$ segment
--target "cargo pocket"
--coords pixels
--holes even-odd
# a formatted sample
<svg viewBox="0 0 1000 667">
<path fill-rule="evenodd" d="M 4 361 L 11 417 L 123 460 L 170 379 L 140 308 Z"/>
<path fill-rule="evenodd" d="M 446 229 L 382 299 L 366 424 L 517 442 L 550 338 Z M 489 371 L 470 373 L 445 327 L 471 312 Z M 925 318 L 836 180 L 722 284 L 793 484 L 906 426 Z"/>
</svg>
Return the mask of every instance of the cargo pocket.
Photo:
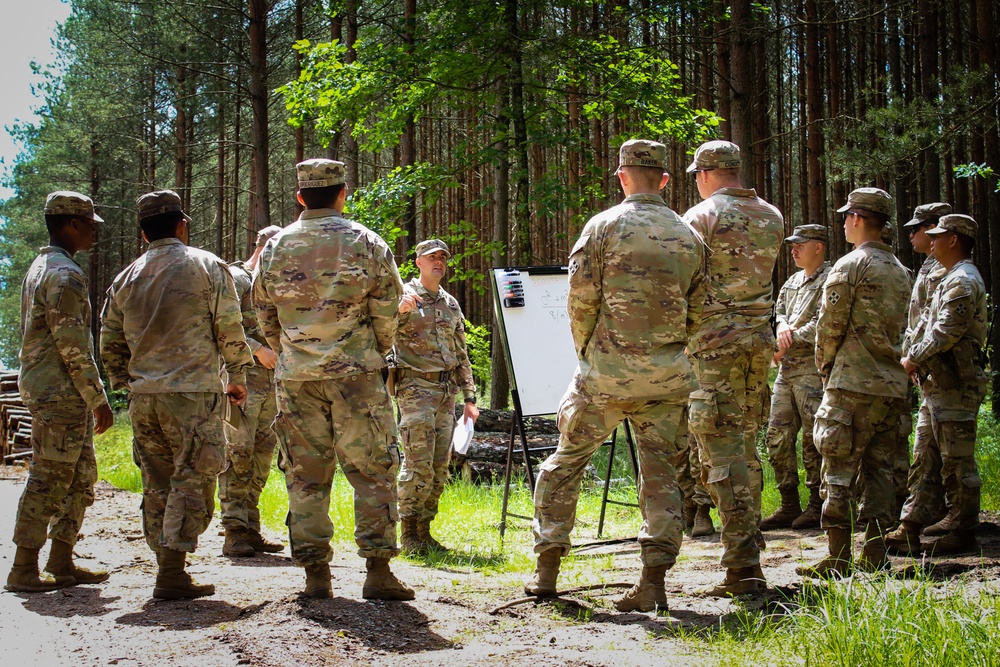
<svg viewBox="0 0 1000 667">
<path fill-rule="evenodd" d="M 213 413 L 203 422 L 195 428 L 195 440 L 192 453 L 192 467 L 198 474 L 214 477 L 223 471 L 225 464 L 225 460 L 222 443 L 225 442 L 223 433 L 222 420 L 218 415 Z"/>
<path fill-rule="evenodd" d="M 293 463 L 288 443 L 289 437 L 289 431 L 286 418 L 283 413 L 278 412 L 270 427 L 276 438 L 278 454 L 277 463 L 279 469 L 283 474 L 287 474 L 291 469 Z"/>
<path fill-rule="evenodd" d="M 85 408 L 76 414 L 47 409 L 34 411 L 33 417 L 40 422 L 33 435 L 37 440 L 39 454 L 42 459 L 60 462 L 74 462 L 79 459 L 87 431 L 87 413 Z"/>
<path fill-rule="evenodd" d="M 369 422 L 374 433 L 374 440 L 367 466 L 367 475 L 374 477 L 390 477 L 394 479 L 398 472 L 400 458 L 396 427 L 391 412 L 377 410 L 369 413 Z"/>
<path fill-rule="evenodd" d="M 814 426 L 814 443 L 817 450 L 823 457 L 838 458 L 843 458 L 849 455 L 853 446 L 852 413 L 848 410 L 827 404 L 822 404 L 816 414 Z"/>
<path fill-rule="evenodd" d="M 568 436 L 575 432 L 587 407 L 590 402 L 589 397 L 571 389 L 560 403 L 557 414 L 557 423 L 559 432 L 564 435 Z"/>
<path fill-rule="evenodd" d="M 717 496 L 720 510 L 725 511 L 733 511 L 737 505 L 736 495 L 733 488 L 731 477 L 731 466 L 727 464 L 712 467 L 707 469 L 704 479 L 706 486 L 712 487 L 715 491 Z"/>
<path fill-rule="evenodd" d="M 688 429 L 696 435 L 705 435 L 717 432 L 719 416 L 715 390 L 697 390 L 689 394 Z"/>
</svg>

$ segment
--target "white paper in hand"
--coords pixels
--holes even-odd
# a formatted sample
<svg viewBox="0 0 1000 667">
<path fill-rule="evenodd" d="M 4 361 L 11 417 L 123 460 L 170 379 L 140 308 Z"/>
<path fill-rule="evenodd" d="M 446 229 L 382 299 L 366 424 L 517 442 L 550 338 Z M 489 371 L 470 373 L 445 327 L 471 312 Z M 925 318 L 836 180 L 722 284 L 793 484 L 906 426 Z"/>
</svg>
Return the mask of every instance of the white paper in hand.
<svg viewBox="0 0 1000 667">
<path fill-rule="evenodd" d="M 454 452 L 460 455 L 465 455 L 469 448 L 474 432 L 474 419 L 467 419 L 463 416 L 458 419 L 453 432 L 452 444 L 452 448 Z"/>
</svg>

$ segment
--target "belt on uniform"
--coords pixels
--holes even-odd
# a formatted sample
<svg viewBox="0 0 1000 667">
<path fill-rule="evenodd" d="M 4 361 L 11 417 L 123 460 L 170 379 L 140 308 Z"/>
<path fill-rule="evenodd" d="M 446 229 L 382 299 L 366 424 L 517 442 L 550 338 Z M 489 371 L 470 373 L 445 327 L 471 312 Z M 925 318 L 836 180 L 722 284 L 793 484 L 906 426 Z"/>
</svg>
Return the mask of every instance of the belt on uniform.
<svg viewBox="0 0 1000 667">
<path fill-rule="evenodd" d="M 436 382 L 444 382 L 449 380 L 451 376 L 451 371 L 429 372 L 423 372 L 405 368 L 396 368 L 398 378 L 414 377 L 423 379 L 427 381 Z"/>
</svg>

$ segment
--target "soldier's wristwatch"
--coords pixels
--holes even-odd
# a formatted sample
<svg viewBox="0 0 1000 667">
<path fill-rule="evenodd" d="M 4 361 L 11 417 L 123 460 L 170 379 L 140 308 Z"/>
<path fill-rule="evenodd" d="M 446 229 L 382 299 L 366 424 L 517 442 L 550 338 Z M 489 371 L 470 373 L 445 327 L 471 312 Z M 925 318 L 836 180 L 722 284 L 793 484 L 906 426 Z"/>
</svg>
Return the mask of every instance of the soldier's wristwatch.
<svg viewBox="0 0 1000 667">
<path fill-rule="evenodd" d="M 466 403 L 471 403 L 475 405 L 477 401 L 476 397 L 473 394 L 473 396 L 465 398 L 464 401 Z"/>
</svg>

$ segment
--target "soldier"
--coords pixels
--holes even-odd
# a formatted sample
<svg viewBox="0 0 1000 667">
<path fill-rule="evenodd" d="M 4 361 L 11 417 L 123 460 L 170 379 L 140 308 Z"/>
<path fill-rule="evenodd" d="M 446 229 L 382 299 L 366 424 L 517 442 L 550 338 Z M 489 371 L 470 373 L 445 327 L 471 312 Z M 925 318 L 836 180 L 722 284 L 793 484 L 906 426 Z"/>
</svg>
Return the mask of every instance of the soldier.
<svg viewBox="0 0 1000 667">
<path fill-rule="evenodd" d="M 248 343 L 257 363 L 246 371 L 248 399 L 227 425 L 226 465 L 219 477 L 219 497 L 225 536 L 223 555 L 233 557 L 251 557 L 257 552 L 277 553 L 283 550 L 283 544 L 267 541 L 261 533 L 258 500 L 269 476 L 276 440 L 271 425 L 276 414 L 273 370 L 278 356 L 268 345 L 260 330 L 251 298 L 251 277 L 266 242 L 280 231 L 281 227 L 272 225 L 261 230 L 257 235 L 254 252 L 246 262 L 235 262 L 229 265 L 242 311 L 242 322 Z"/>
<path fill-rule="evenodd" d="M 702 478 L 700 460 L 696 441 L 687 429 L 687 416 L 685 412 L 684 423 L 686 432 L 680 436 L 681 448 L 675 458 L 676 477 L 684 500 L 684 510 L 685 526 L 693 538 L 712 536 L 716 532 L 710 513 L 714 505 Z"/>
<path fill-rule="evenodd" d="M 799 574 L 816 577 L 833 574 L 846 575 L 855 567 L 869 571 L 888 567 L 883 536 L 892 518 L 894 500 L 893 469 L 900 415 L 908 382 L 897 356 L 904 328 L 910 283 L 909 274 L 879 237 L 891 214 L 891 196 L 878 188 L 859 188 L 850 193 L 847 203 L 837 211 L 843 214 L 846 240 L 856 247 L 834 265 L 825 283 L 816 332 L 816 364 L 824 383 L 824 397 L 815 417 L 815 445 L 823 457 L 821 491 L 823 498 L 822 525 L 827 531 L 829 555 L 816 564 L 797 568 Z M 863 551 L 855 565 L 851 552 L 852 506 L 855 501 L 855 486 L 860 483 L 865 488 L 858 518 L 867 526 Z"/>
<path fill-rule="evenodd" d="M 570 287 L 568 310 L 579 366 L 558 410 L 559 439 L 557 450 L 541 465 L 535 489 L 534 550 L 538 555 L 534 578 L 524 586 L 529 595 L 554 596 L 561 557 L 568 553 L 582 478 L 592 455 L 612 430 L 626 418 L 632 421 L 638 447 L 640 475 L 638 483 L 643 524 L 638 536 L 643 567 L 640 581 L 615 604 L 620 611 L 667 609 L 664 574 L 674 564 L 682 539 L 682 502 L 672 462 L 681 445 L 684 403 L 695 382 L 684 348 L 699 321 L 703 297 L 702 276 L 703 248 L 697 236 L 664 202 L 658 193 L 667 184 L 665 145 L 653 141 L 631 140 L 621 145 L 617 174 L 626 197 L 625 201 L 587 222 L 569 256 Z"/>
<path fill-rule="evenodd" d="M 918 335 L 909 340 L 909 347 L 901 362 L 906 372 L 919 380 L 923 398 L 919 414 L 916 449 L 921 463 L 902 514 L 900 527 L 886 538 L 895 549 L 908 553 L 915 551 L 918 544 L 937 553 L 956 553 L 977 548 L 974 531 L 979 522 L 981 482 L 974 455 L 979 407 L 985 395 L 987 384 L 981 353 L 986 341 L 987 322 L 985 285 L 971 257 L 978 231 L 978 224 L 970 216 L 949 214 L 940 217 L 935 227 L 924 232 L 932 238 L 932 254 L 945 272 L 935 289 Z M 942 495 L 948 513 L 930 526 L 930 510 L 941 505 Z"/>
<path fill-rule="evenodd" d="M 690 395 L 689 427 L 698 442 L 703 475 L 722 522 L 721 539 L 724 549 L 721 561 L 727 572 L 722 583 L 699 588 L 696 593 L 720 597 L 758 591 L 765 586 L 758 556 L 763 542 L 759 529 L 762 470 L 756 447 L 756 434 L 766 421 L 769 364 L 776 344 L 769 324 L 772 308 L 772 273 L 783 236 L 784 223 L 780 211 L 740 184 L 739 168 L 741 163 L 739 146 L 727 141 L 711 141 L 699 147 L 687 171 L 694 174 L 702 201 L 683 216 L 704 239 L 710 250 L 707 257 L 709 283 L 701 326 L 687 344 L 700 388 Z"/>
<path fill-rule="evenodd" d="M 761 522 L 761 530 L 789 527 L 796 529 L 819 528 L 822 503 L 819 492 L 821 457 L 813 444 L 813 418 L 822 398 L 823 386 L 815 365 L 815 332 L 823 286 L 831 267 L 825 256 L 829 232 L 824 225 L 809 224 L 795 228 L 792 236 L 784 240 L 791 245 L 792 260 L 801 270 L 790 277 L 781 288 L 775 307 L 778 349 L 772 360 L 781 364 L 774 384 L 766 439 L 769 457 L 781 497 L 781 505 L 774 514 Z M 802 434 L 802 455 L 810 497 L 804 513 L 800 508 L 798 489 L 798 471 L 796 453 L 796 440 L 800 427 Z"/>
<path fill-rule="evenodd" d="M 306 209 L 296 221 L 266 243 L 254 280 L 253 298 L 262 331 L 270 347 L 279 354 L 276 369 L 278 414 L 275 424 L 289 499 L 288 521 L 292 556 L 306 571 L 305 595 L 317 598 L 332 598 L 331 570 L 333 525 L 329 516 L 330 489 L 338 461 L 354 491 L 355 537 L 360 556 L 366 558 L 367 575 L 362 592 L 364 599 L 413 600 L 414 592 L 396 579 L 389 567 L 389 560 L 397 554 L 395 525 L 397 518 L 396 476 L 399 463 L 397 430 L 387 389 L 381 373 L 394 339 L 402 286 L 391 251 L 376 233 L 343 217 L 347 194 L 343 162 L 314 158 L 297 164 L 298 199 Z"/>
<path fill-rule="evenodd" d="M 93 443 L 93 433 L 101 434 L 112 425 L 113 418 L 94 357 L 94 348 L 90 325 L 91 309 L 86 276 L 72 258 L 77 252 L 91 249 L 101 218 L 95 212 L 92 199 L 76 192 L 56 191 L 47 196 L 44 212 L 49 241 L 31 265 L 22 284 L 19 393 L 32 415 L 32 456 L 27 483 L 20 499 L 14 528 L 15 558 L 5 588 L 17 592 L 41 592 L 72 585 L 103 582 L 109 577 L 105 571 L 90 571 L 74 564 L 72 556 L 87 506 L 93 505 L 97 468 Z M 46 569 L 54 577 L 41 577 L 38 568 L 39 551 L 46 541 L 46 530 L 53 541 Z"/>
<path fill-rule="evenodd" d="M 162 190 L 143 195 L 137 199 L 139 225 L 148 250 L 120 273 L 109 288 L 102 315 L 101 354 L 112 388 L 127 389 L 134 437 L 134 454 L 143 476 L 143 530 L 148 546 L 156 553 L 159 567 L 152 597 L 162 599 L 195 598 L 214 594 L 214 585 L 195 583 L 185 569 L 186 553 L 196 551 L 198 537 L 207 529 L 214 511 L 215 483 L 225 461 L 223 413 L 225 394 L 235 406 L 246 400 L 245 371 L 253 362 L 244 336 L 234 283 L 226 264 L 212 253 L 188 246 L 190 218 L 182 211 L 181 199 L 174 191 Z M 229 376 L 225 387 L 220 376 L 220 354 Z"/>
<path fill-rule="evenodd" d="M 457 391 L 461 389 L 464 399 L 463 419 L 476 421 L 479 414 L 476 404 L 475 387 L 465 339 L 464 317 L 456 299 L 441 287 L 450 253 L 446 244 L 439 239 L 428 239 L 416 245 L 416 264 L 420 275 L 406 284 L 398 310 L 400 317 L 394 352 L 396 363 L 396 396 L 401 418 L 400 427 L 404 456 L 399 479 L 399 509 L 401 528 L 401 546 L 404 552 L 417 553 L 432 549 L 447 550 L 430 534 L 430 525 L 438 511 L 438 503 L 447 479 L 452 435 L 455 424 L 454 409 Z"/>
</svg>

